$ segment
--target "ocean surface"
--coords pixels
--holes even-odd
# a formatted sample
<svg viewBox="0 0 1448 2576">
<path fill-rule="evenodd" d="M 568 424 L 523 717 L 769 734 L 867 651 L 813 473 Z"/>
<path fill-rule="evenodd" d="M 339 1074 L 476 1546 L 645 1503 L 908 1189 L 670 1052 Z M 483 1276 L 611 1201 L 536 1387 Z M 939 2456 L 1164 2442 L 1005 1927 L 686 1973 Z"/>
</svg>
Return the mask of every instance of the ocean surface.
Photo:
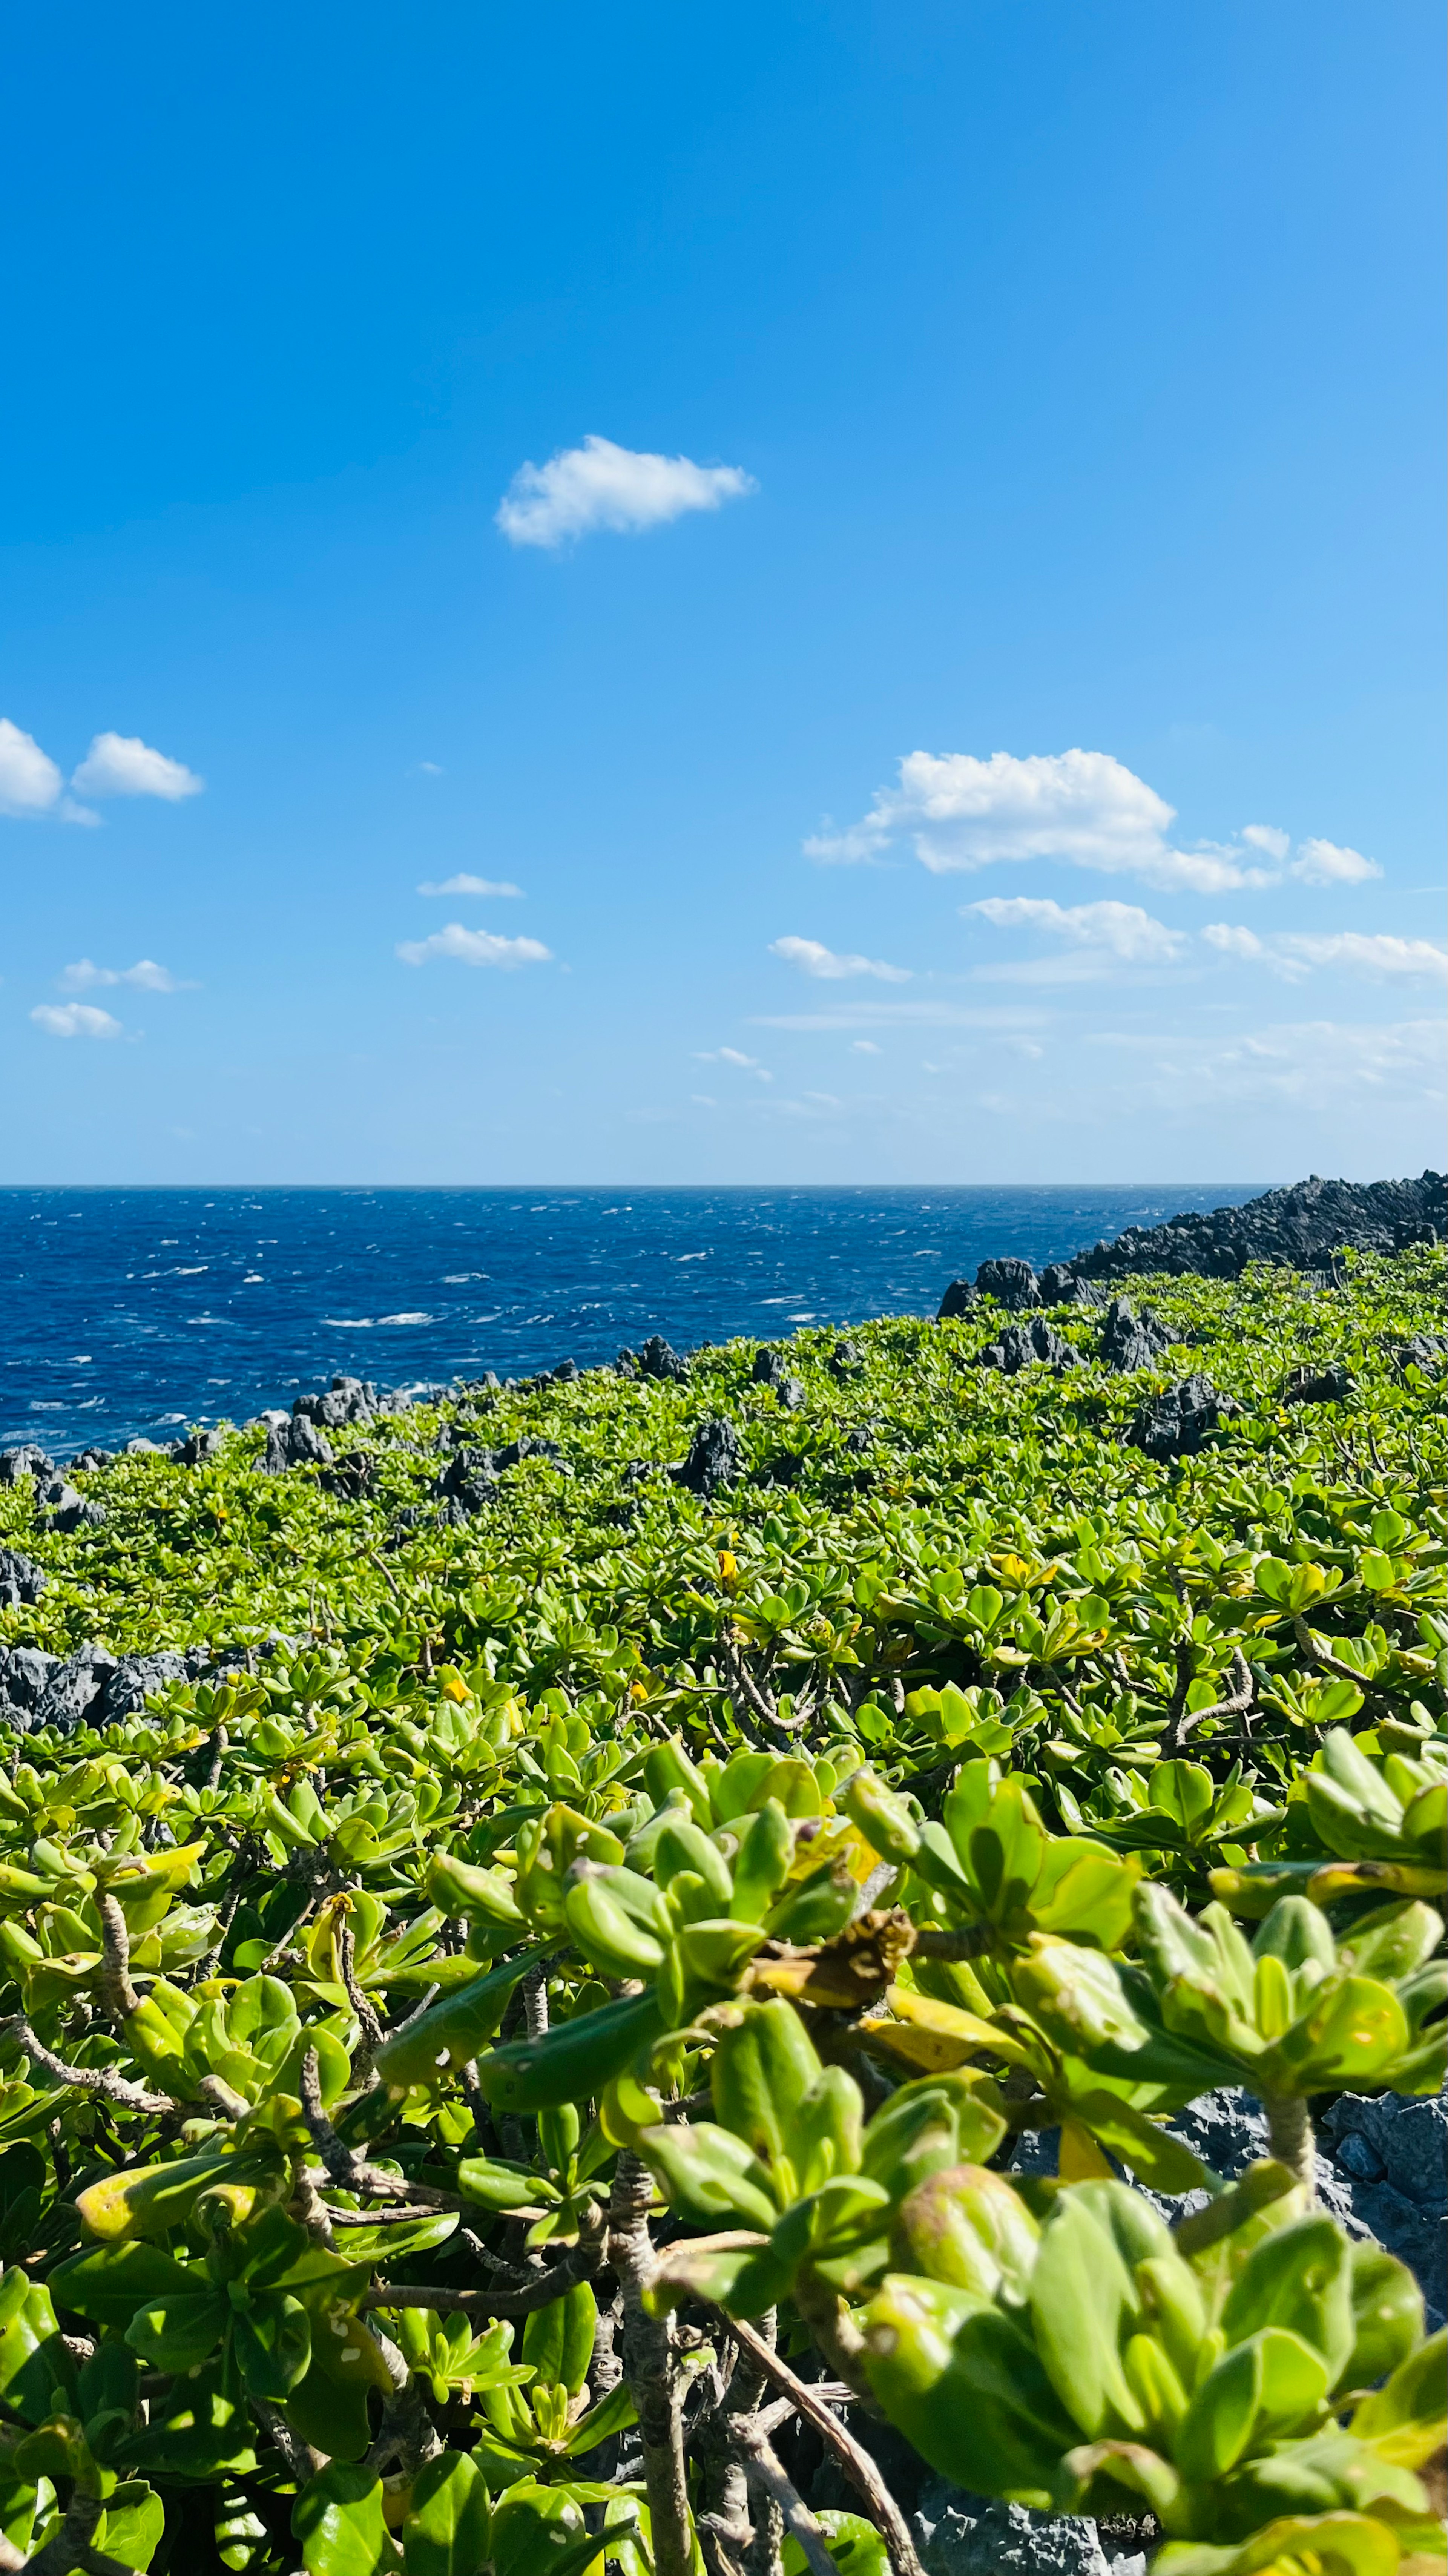
<svg viewBox="0 0 1448 2576">
<path fill-rule="evenodd" d="M 406 1388 L 482 1374 L 523 1377 L 571 1358 L 588 1366 L 659 1331 L 678 1347 L 906 1313 L 933 1314 L 946 1283 L 991 1256 L 1024 1255 L 1040 1267 L 1136 1225 L 1247 1200 L 1266 1183 L 1189 1188 L 982 1188 L 101 1190 L 0 1190 L 0 1445 L 32 1439 L 62 1460 L 83 1446 L 116 1447 L 134 1435 L 164 1440 L 190 1424 L 245 1420 L 343 1372 Z"/>
</svg>

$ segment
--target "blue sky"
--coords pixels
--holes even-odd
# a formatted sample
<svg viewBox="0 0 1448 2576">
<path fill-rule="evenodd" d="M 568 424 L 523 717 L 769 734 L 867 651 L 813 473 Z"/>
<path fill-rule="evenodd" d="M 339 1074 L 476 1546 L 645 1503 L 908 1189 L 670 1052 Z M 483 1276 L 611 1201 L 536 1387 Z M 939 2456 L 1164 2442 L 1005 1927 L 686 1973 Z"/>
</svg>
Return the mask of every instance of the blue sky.
<svg viewBox="0 0 1448 2576">
<path fill-rule="evenodd" d="M 85 2 L 11 27 L 4 167 L 9 354 L 0 661 L 1 1052 L 7 1182 L 1282 1179 L 1309 1169 L 1369 1176 L 1442 1161 L 1440 16 L 1435 6 L 1068 0 L 583 8 L 257 6 L 242 19 L 154 5 L 124 19 Z"/>
</svg>

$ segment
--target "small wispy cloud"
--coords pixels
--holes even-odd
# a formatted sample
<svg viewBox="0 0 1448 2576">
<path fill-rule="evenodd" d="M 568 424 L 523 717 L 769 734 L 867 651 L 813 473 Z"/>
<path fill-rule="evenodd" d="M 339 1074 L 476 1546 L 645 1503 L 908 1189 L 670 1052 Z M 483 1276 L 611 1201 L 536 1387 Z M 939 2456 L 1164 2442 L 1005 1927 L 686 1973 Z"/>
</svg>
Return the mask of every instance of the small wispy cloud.
<svg viewBox="0 0 1448 2576">
<path fill-rule="evenodd" d="M 688 457 L 632 451 L 598 435 L 588 435 L 579 447 L 560 451 L 541 467 L 528 461 L 518 469 L 496 513 L 496 524 L 512 544 L 552 548 L 598 529 L 638 534 L 691 512 L 715 510 L 758 489 L 752 477 L 736 466 L 701 466 Z"/>
<path fill-rule="evenodd" d="M 113 731 L 94 735 L 87 755 L 72 775 L 71 784 L 82 794 L 100 798 L 145 796 L 178 803 L 204 791 L 205 781 L 181 762 L 159 752 L 137 737 L 124 737 Z"/>
<path fill-rule="evenodd" d="M 31 1020 L 47 1034 L 58 1039 L 84 1038 L 98 1040 L 118 1038 L 124 1034 L 122 1024 L 106 1011 L 96 1006 L 73 1002 L 60 1005 L 38 1004 L 30 1013 Z"/>
<path fill-rule="evenodd" d="M 510 881 L 495 881 L 460 872 L 443 881 L 424 881 L 416 888 L 417 894 L 428 898 L 447 897 L 502 898 L 517 899 L 522 897 L 522 889 Z"/>
<path fill-rule="evenodd" d="M 851 1051 L 869 1056 L 880 1056 L 883 1051 L 877 1043 L 868 1039 L 858 1039 L 852 1042 Z"/>
<path fill-rule="evenodd" d="M 1201 939 L 1220 955 L 1261 967 L 1290 982 L 1300 981 L 1315 969 L 1338 968 L 1380 979 L 1448 977 L 1448 951 L 1427 940 L 1358 932 L 1257 934 L 1244 926 L 1221 923 L 1205 926 Z"/>
<path fill-rule="evenodd" d="M 860 955 L 834 952 L 820 942 L 789 934 L 770 943 L 770 953 L 814 979 L 832 981 L 866 977 L 890 983 L 900 983 L 911 979 L 911 970 Z"/>
<path fill-rule="evenodd" d="M 433 778 L 442 776 L 444 772 L 442 765 L 430 760 L 421 759 L 410 765 L 409 774 Z"/>
<path fill-rule="evenodd" d="M 1172 930 L 1141 908 L 1110 900 L 1066 908 L 1048 899 L 992 897 L 961 907 L 962 917 L 979 916 L 996 928 L 1026 930 L 1057 938 L 1075 950 L 1091 950 L 1123 964 L 1159 964 L 1177 960 L 1187 945 L 1185 935 Z"/>
<path fill-rule="evenodd" d="M 775 1076 L 755 1058 L 729 1046 L 722 1046 L 716 1050 L 696 1052 L 694 1060 L 702 1063 L 719 1064 L 749 1073 L 755 1080 L 768 1084 L 773 1082 Z"/>
<path fill-rule="evenodd" d="M 1349 884 L 1380 878 L 1383 872 L 1379 864 L 1350 847 L 1337 845 L 1325 839 L 1311 838 L 1298 844 L 1297 855 L 1287 873 L 1304 883 L 1316 885 Z"/>
<path fill-rule="evenodd" d="M 398 944 L 396 955 L 405 963 L 418 968 L 433 958 L 452 958 L 472 967 L 492 967 L 510 971 L 527 965 L 552 961 L 552 952 L 539 941 L 525 937 L 507 938 L 454 923 L 422 940 Z"/>
<path fill-rule="evenodd" d="M 100 966 L 87 957 L 66 966 L 57 980 L 60 990 L 73 993 L 100 987 L 128 986 L 160 993 L 170 993 L 184 988 L 165 967 L 150 959 L 140 959 L 131 967 L 119 970 Z"/>
</svg>

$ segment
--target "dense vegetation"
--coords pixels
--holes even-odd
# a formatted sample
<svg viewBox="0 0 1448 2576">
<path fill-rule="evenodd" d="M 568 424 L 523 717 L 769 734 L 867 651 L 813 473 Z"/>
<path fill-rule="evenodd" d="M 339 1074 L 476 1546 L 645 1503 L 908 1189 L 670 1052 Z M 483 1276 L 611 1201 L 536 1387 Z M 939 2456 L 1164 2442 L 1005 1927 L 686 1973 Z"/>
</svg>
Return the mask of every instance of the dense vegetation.
<svg viewBox="0 0 1448 2576">
<path fill-rule="evenodd" d="M 13 1737 L 0 1803 L 0 2564 L 331 2576 L 626 2575 L 919 2574 L 907 2525 L 874 2463 L 882 2422 L 974 2490 L 1144 2524 L 1161 2576 L 1382 2576 L 1440 2550 L 1429 2467 L 1443 2436 L 1443 2364 L 1410 2274 L 1314 2207 L 1311 2114 L 1339 2091 L 1433 2093 L 1443 2077 L 1445 1482 L 1440 1402 L 1404 1344 L 1435 1322 L 1442 1264 L 1426 1251 L 1355 1263 L 1326 1295 L 1281 1271 L 1153 1286 L 1172 1341 L 1152 1371 L 1112 1374 L 1089 1307 L 1051 1317 L 1079 1366 L 978 1367 L 1000 1313 L 798 1336 L 780 1389 L 755 1379 L 753 1345 L 702 1351 L 681 1379 L 599 1372 L 524 1389 L 480 1388 L 331 1433 L 333 1464 L 261 1473 L 262 1431 L 237 1431 L 201 1466 L 134 1456 L 77 1477 L 104 1524 L 38 1532 L 25 1482 L 0 1495 L 0 1540 L 45 1565 L 43 1596 L 0 1613 L 7 1644 L 204 1647 L 210 1670 L 114 1725 Z M 1222 2083 L 1267 2104 L 1272 2154 L 1228 2184 L 1172 2134 L 1173 2114 Z M 1196 1454 L 1159 1464 L 1123 1437 L 1150 1392 L 1192 1371 L 1237 1403 Z M 790 2473 L 803 2420 L 852 2484 L 855 2510 L 811 2513 Z M 736 1430 L 733 1482 L 705 1496 L 668 1475 L 705 1420 Z M 1021 2130 L 1060 2129 L 1059 2180 L 1006 2171 Z M 1173 2229 L 1148 2193 L 1197 2196 Z M 1334 1367 L 1336 1401 L 1297 1400 Z"/>
</svg>

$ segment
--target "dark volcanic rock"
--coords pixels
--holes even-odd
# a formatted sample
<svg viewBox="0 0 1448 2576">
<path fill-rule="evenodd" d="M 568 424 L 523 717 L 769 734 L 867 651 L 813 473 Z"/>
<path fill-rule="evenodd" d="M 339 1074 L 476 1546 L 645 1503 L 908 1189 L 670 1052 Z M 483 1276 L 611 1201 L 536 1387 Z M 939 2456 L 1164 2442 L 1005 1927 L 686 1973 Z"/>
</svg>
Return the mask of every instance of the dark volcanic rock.
<svg viewBox="0 0 1448 2576">
<path fill-rule="evenodd" d="M 695 1431 L 686 1460 L 669 1470 L 675 1481 L 705 1498 L 735 1483 L 742 1472 L 743 1456 L 736 1429 L 727 1419 L 711 1418 L 700 1423 Z"/>
<path fill-rule="evenodd" d="M 827 1363 L 830 1373 L 839 1381 L 844 1381 L 860 1373 L 864 1365 L 864 1356 L 859 1345 L 847 1340 L 842 1340 L 836 1343 Z"/>
<path fill-rule="evenodd" d="M 62 1734 L 72 1733 L 82 1723 L 99 1723 L 102 1697 L 112 1674 L 117 1670 L 117 1659 L 104 1648 L 87 1642 L 51 1671 L 33 1707 L 32 1730 L 52 1728 Z"/>
<path fill-rule="evenodd" d="M 1104 1292 L 1092 1282 L 1077 1275 L 1069 1263 L 1052 1263 L 1039 1275 L 1038 1286 L 1041 1304 L 1048 1307 L 1066 1303 L 1089 1305 L 1104 1302 Z"/>
<path fill-rule="evenodd" d="M 991 1295 L 998 1304 L 1013 1312 L 1035 1308 L 1041 1301 L 1034 1268 L 1027 1260 L 1011 1257 L 984 1261 L 978 1267 L 975 1284 L 978 1293 Z"/>
<path fill-rule="evenodd" d="M 0 1547 L 0 1606 L 9 1609 L 37 1604 L 45 1589 L 46 1575 L 41 1567 L 20 1551 Z"/>
<path fill-rule="evenodd" d="M 1139 1318 L 1127 1300 L 1118 1298 L 1112 1301 L 1107 1311 L 1100 1343 L 1100 1355 L 1106 1366 L 1119 1373 L 1128 1373 L 1151 1365 L 1169 1346 L 1172 1336 L 1159 1317 L 1146 1310 Z"/>
<path fill-rule="evenodd" d="M 1154 1396 L 1140 1408 L 1124 1436 L 1126 1444 L 1140 1449 L 1148 1456 L 1161 1462 L 1197 1452 L 1222 1421 L 1242 1410 L 1233 1400 L 1219 1394 L 1204 1377 L 1195 1374 Z"/>
<path fill-rule="evenodd" d="M 789 1374 L 787 1363 L 782 1353 L 772 1348 L 762 1347 L 756 1351 L 751 1371 L 750 1383 L 776 1388 L 785 1382 Z"/>
<path fill-rule="evenodd" d="M 1448 1354 L 1448 1337 L 1422 1332 L 1397 1348 L 1395 1355 L 1400 1367 L 1414 1366 L 1425 1374 L 1436 1375 L 1442 1372 L 1445 1354 Z"/>
<path fill-rule="evenodd" d="M 218 1429 L 203 1429 L 192 1432 L 180 1446 L 181 1463 L 189 1467 L 196 1467 L 208 1462 L 220 1452 L 224 1436 Z"/>
<path fill-rule="evenodd" d="M 1345 1365 L 1338 1364 L 1316 1371 L 1304 1365 L 1293 1370 L 1286 1381 L 1283 1391 L 1285 1400 L 1290 1403 L 1317 1403 L 1346 1401 L 1355 1391 L 1355 1381 Z"/>
<path fill-rule="evenodd" d="M 967 1313 L 978 1304 L 975 1288 L 965 1280 L 957 1279 L 949 1283 L 941 1299 L 936 1320 L 945 1320 Z"/>
<path fill-rule="evenodd" d="M 21 1646 L 0 1651 L 0 1725 L 23 1733 L 31 1724 L 35 1707 L 52 1673 L 59 1669 L 61 1658 L 34 1647 Z"/>
<path fill-rule="evenodd" d="M 331 1429 L 370 1419 L 377 1408 L 375 1385 L 353 1377 L 334 1376 L 330 1390 L 325 1393 L 300 1396 L 293 1401 L 293 1417 L 305 1417 L 318 1427 Z"/>
<path fill-rule="evenodd" d="M 644 1341 L 637 1356 L 639 1374 L 652 1379 L 680 1381 L 689 1377 L 688 1359 L 673 1349 L 663 1337 L 656 1334 Z"/>
<path fill-rule="evenodd" d="M 372 1491 L 376 1474 L 376 1458 L 364 1449 L 346 1453 L 331 1467 L 323 1470 L 319 1480 L 325 1490 L 336 1498 L 353 1501 L 361 1499 Z"/>
<path fill-rule="evenodd" d="M 1008 1326 L 996 1342 L 978 1354 L 977 1366 L 1013 1375 L 1029 1365 L 1042 1364 L 1060 1370 L 1080 1365 L 1079 1354 L 1039 1316 L 1029 1323 Z"/>
<path fill-rule="evenodd" d="M 331 1466 L 335 1452 L 307 1414 L 295 1414 L 290 1418 L 272 1422 L 262 1463 L 265 1473 L 279 1473 L 298 1466 L 312 1464 Z"/>
<path fill-rule="evenodd" d="M 164 1649 L 149 1653 L 121 1656 L 106 1676 L 97 1704 L 88 1711 L 89 1723 L 108 1724 L 143 1710 L 146 1700 L 171 1682 L 195 1678 L 202 1665 L 202 1657 Z"/>
<path fill-rule="evenodd" d="M 1058 1267 L 1088 1279 L 1157 1272 L 1236 1277 L 1253 1261 L 1313 1272 L 1344 1248 L 1386 1254 L 1448 1235 L 1448 1177 L 1428 1170 L 1420 1178 L 1361 1185 L 1312 1177 L 1234 1208 L 1178 1216 L 1150 1231 L 1133 1228 Z"/>
<path fill-rule="evenodd" d="M 493 1454 L 493 1465 L 502 1472 L 533 1457 L 556 1463 L 565 1461 L 566 1453 L 559 1444 L 546 1438 L 523 1435 Z"/>
<path fill-rule="evenodd" d="M 1442 2325 L 1448 2306 L 1448 2264 L 1445 2260 L 1444 2204 L 1448 2173 L 1448 2106 L 1442 2093 L 1435 2097 L 1411 2098 L 1390 2094 L 1375 2098 L 1342 2095 L 1330 2106 L 1321 2124 L 1320 2139 L 1334 2156 L 1339 2172 L 1350 2176 L 1353 2212 L 1384 2245 L 1412 2268 L 1424 2292 L 1430 2332 Z"/>
<path fill-rule="evenodd" d="M 926 2576 L 1141 2576 L 1146 2561 L 1142 2553 L 1108 2556 L 1095 2522 L 1088 2517 L 1036 2513 L 1020 2505 L 973 2495 L 935 2477 L 922 2488 L 912 2532 Z"/>
</svg>

